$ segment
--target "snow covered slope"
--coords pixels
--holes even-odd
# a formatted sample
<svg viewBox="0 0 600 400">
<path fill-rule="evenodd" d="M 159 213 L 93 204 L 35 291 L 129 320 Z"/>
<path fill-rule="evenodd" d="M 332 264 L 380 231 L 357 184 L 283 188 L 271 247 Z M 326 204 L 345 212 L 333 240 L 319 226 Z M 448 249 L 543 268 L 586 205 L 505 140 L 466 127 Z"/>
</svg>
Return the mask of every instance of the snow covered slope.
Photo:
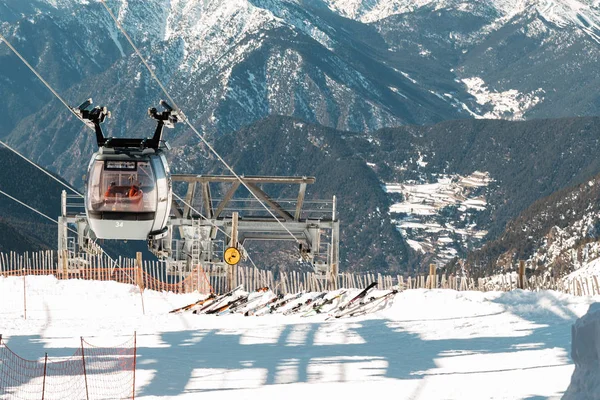
<svg viewBox="0 0 600 400">
<path fill-rule="evenodd" d="M 486 1 L 485 8 L 495 11 L 502 20 L 506 21 L 518 14 L 535 11 L 539 13 L 545 20 L 561 27 L 569 25 L 577 26 L 594 38 L 598 38 L 600 19 L 600 9 L 598 1 L 594 0 L 493 0 Z M 474 12 L 481 13 L 482 8 L 475 1 L 453 0 L 324 0 L 330 8 L 344 16 L 365 22 L 375 22 L 395 15 L 408 13 L 417 11 L 422 8 L 427 8 L 433 10 L 454 9 L 466 12 Z"/>
<path fill-rule="evenodd" d="M 478 228 L 474 220 L 477 213 L 486 209 L 487 203 L 483 190 L 491 181 L 489 174 L 477 171 L 468 176 L 455 175 L 451 176 L 442 176 L 437 179 L 437 183 L 424 183 L 408 182 L 401 184 L 388 184 L 384 186 L 387 193 L 402 193 L 403 201 L 392 205 L 389 211 L 394 216 L 397 228 L 415 251 L 434 255 L 432 261 L 444 264 L 460 254 L 464 254 L 467 249 L 477 245 L 486 234 L 486 230 Z"/>
<path fill-rule="evenodd" d="M 81 346 L 80 336 L 100 345 L 118 345 L 137 332 L 136 398 L 145 399 L 205 399 L 275 398 L 304 399 L 333 392 L 346 399 L 363 399 L 376 393 L 393 393 L 398 399 L 523 399 L 535 397 L 559 398 L 569 385 L 573 364 L 569 357 L 571 324 L 586 311 L 590 303 L 598 299 L 576 298 L 553 292 L 528 292 L 494 293 L 412 290 L 398 295 L 391 309 L 378 315 L 324 322 L 325 316 L 308 317 L 272 315 L 257 317 L 168 314 L 168 310 L 194 301 L 199 296 L 144 292 L 146 315 L 142 315 L 141 298 L 136 287 L 109 282 L 77 281 L 58 281 L 52 277 L 27 277 L 27 319 L 23 320 L 23 278 L 0 278 L 0 332 L 6 345 L 26 359 L 41 359 L 47 351 L 50 360 L 71 355 Z"/>
</svg>

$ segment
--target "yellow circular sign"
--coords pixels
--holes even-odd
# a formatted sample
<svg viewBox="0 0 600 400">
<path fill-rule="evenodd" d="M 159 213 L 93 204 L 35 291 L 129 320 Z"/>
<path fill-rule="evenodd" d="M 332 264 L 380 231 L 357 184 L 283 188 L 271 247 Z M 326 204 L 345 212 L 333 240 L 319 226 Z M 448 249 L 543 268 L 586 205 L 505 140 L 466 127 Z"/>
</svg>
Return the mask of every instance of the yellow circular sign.
<svg viewBox="0 0 600 400">
<path fill-rule="evenodd" d="M 240 262 L 241 257 L 240 253 L 238 249 L 234 247 L 230 247 L 225 250 L 224 257 L 225 262 L 230 265 L 235 265 Z"/>
</svg>

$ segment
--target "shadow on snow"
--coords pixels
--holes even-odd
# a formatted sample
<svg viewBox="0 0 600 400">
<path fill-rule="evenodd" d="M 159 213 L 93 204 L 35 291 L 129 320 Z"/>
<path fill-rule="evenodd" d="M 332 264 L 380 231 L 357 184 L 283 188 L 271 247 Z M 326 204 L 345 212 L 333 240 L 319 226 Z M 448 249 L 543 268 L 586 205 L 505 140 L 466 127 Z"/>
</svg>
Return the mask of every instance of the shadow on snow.
<svg viewBox="0 0 600 400">
<path fill-rule="evenodd" d="M 518 308 L 510 310 L 516 299 L 509 293 L 501 295 L 494 301 L 515 315 L 535 324 L 527 335 L 516 337 L 484 337 L 460 339 L 425 340 L 407 330 L 411 323 L 418 322 L 435 324 L 436 320 L 409 321 L 376 319 L 356 321 L 350 319 L 328 322 L 284 325 L 275 343 L 241 344 L 242 334 L 233 334 L 218 330 L 206 330 L 166 332 L 159 335 L 167 347 L 138 347 L 137 369 L 156 371 L 150 382 L 138 395 L 175 396 L 188 392 L 249 388 L 247 380 L 227 379 L 227 374 L 252 369 L 266 371 L 257 386 L 278 384 L 278 373 L 287 368 L 296 369 L 292 377 L 288 374 L 285 383 L 321 381 L 319 367 L 339 367 L 338 377 L 327 381 L 345 382 L 345 367 L 354 365 L 371 378 L 422 379 L 424 371 L 436 368 L 435 359 L 457 356 L 448 352 L 479 354 L 510 353 L 524 351 L 519 346 L 536 344 L 534 350 L 561 348 L 569 354 L 571 325 L 577 317 L 549 292 L 543 295 L 562 313 L 563 318 L 555 314 L 532 311 L 520 313 Z M 36 360 L 48 352 L 50 357 L 67 357 L 75 354 L 76 348 L 46 348 L 42 336 L 12 336 L 4 342 L 21 357 Z M 316 336 L 320 330 L 334 329 L 344 325 L 354 339 L 352 343 L 316 344 Z M 193 379 L 213 379 L 213 387 L 202 389 L 185 389 Z M 498 372 L 506 370 L 477 370 L 474 365 L 473 372 L 448 372 L 443 375 Z M 299 341 L 291 336 L 297 328 L 302 329 L 303 340 Z M 522 295 L 539 300 L 540 294 L 523 292 Z M 193 371 L 203 369 L 207 372 L 193 378 Z M 244 332 L 260 334 L 261 326 Z M 361 365 L 374 361 L 386 366 Z M 115 349 L 114 356 L 118 360 L 119 349 Z M 460 319 L 476 319 L 482 316 L 473 316 Z"/>
</svg>

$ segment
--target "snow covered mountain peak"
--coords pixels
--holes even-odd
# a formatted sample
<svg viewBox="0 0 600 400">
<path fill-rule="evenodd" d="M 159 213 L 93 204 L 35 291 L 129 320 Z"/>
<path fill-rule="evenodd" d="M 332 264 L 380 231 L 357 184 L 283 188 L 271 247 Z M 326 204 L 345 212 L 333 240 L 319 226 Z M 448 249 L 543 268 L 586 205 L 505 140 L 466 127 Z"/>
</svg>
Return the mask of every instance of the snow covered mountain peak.
<svg viewBox="0 0 600 400">
<path fill-rule="evenodd" d="M 374 22 L 396 14 L 400 14 L 412 11 L 432 3 L 434 0 L 343 0 L 324 0 L 330 9 L 345 17 L 365 22 Z"/>
<path fill-rule="evenodd" d="M 214 1 L 172 0 L 164 35 L 164 40 L 183 39 L 186 55 L 192 59 L 185 60 L 193 72 L 200 64 L 213 61 L 226 52 L 247 36 L 255 34 L 264 29 L 271 29 L 283 25 L 283 22 L 268 10 L 255 6 L 246 0 Z"/>
<path fill-rule="evenodd" d="M 472 12 L 474 8 L 486 8 L 495 12 L 499 18 L 506 19 L 530 9 L 536 10 L 544 19 L 561 27 L 567 25 L 576 25 L 581 27 L 588 33 L 592 32 L 597 28 L 600 15 L 600 1 L 596 0 L 493 0 L 485 2 L 481 2 L 470 0 L 322 0 L 328 5 L 330 9 L 345 17 L 368 23 L 378 21 L 394 15 L 411 12 L 426 7 L 433 10 L 448 9 L 468 12 Z"/>
<path fill-rule="evenodd" d="M 192 72 L 198 70 L 201 64 L 214 62 L 218 58 L 230 51 L 237 51 L 236 48 L 243 48 L 247 51 L 260 47 L 261 42 L 260 37 L 266 32 L 277 28 L 288 27 L 292 30 L 306 34 L 329 49 L 333 47 L 333 40 L 319 27 L 315 26 L 312 20 L 301 14 L 305 11 L 294 1 L 248 0 L 230 0 L 226 1 L 212 0 L 172 0 L 168 2 L 153 0 L 144 2 L 143 6 L 126 0 L 119 0 L 110 5 L 125 25 L 131 27 L 130 31 L 153 30 L 158 39 L 168 41 L 183 40 L 185 57 L 184 63 Z"/>
<path fill-rule="evenodd" d="M 584 32 L 589 35 L 598 42 L 600 42 L 600 1 L 596 0 L 544 0 L 537 3 L 536 8 L 540 15 L 549 22 L 561 27 L 569 26 L 569 25 L 578 27 Z"/>
</svg>

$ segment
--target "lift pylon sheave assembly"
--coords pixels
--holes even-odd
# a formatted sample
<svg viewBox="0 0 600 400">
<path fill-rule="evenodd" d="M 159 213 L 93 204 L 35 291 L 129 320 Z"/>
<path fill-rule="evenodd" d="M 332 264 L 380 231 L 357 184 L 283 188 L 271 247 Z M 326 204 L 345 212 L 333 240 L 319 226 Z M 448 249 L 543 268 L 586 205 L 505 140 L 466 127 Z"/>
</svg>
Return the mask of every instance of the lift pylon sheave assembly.
<svg viewBox="0 0 600 400">
<path fill-rule="evenodd" d="M 316 182 L 314 177 L 249 176 L 241 178 L 246 185 L 277 216 L 276 220 L 264 210 L 254 198 L 235 196 L 242 184 L 235 176 L 178 175 L 174 173 L 172 180 L 186 186 L 183 201 L 174 198 L 164 237 L 148 241 L 149 248 L 159 259 L 163 260 L 169 273 L 182 277 L 188 276 L 197 266 L 215 265 L 225 277 L 232 273 L 225 259 L 225 249 L 231 247 L 238 248 L 244 258 L 244 246 L 251 241 L 296 241 L 303 261 L 311 264 L 318 277 L 329 280 L 334 287 L 339 268 L 339 221 L 336 216 L 335 197 L 331 200 L 305 200 L 307 185 Z M 63 191 L 62 215 L 59 219 L 59 250 L 67 250 L 72 254 L 97 252 L 97 246 L 89 237 L 90 233 L 85 214 L 80 211 L 85 206 L 74 196 L 69 196 Z M 262 186 L 277 185 L 298 186 L 296 197 L 287 199 L 275 199 L 268 195 Z M 78 236 L 69 236 L 66 225 L 75 226 Z M 212 193 L 220 190 L 216 186 L 220 186 L 221 198 L 213 198 Z"/>
<path fill-rule="evenodd" d="M 173 198 L 171 219 L 167 225 L 168 233 L 164 239 L 149 242 L 150 248 L 159 258 L 164 258 L 170 268 L 184 275 L 191 272 L 196 265 L 224 265 L 224 247 L 239 247 L 244 254 L 244 246 L 251 241 L 296 241 L 303 261 L 311 264 L 319 277 L 332 279 L 337 276 L 339 263 L 339 222 L 335 214 L 335 199 L 306 201 L 305 197 L 307 185 L 315 183 L 314 177 L 257 176 L 243 176 L 239 179 L 234 176 L 193 175 L 173 174 L 172 179 L 177 188 L 183 185 L 186 194 L 182 201 Z M 288 194 L 293 190 L 294 198 L 276 199 L 267 194 L 265 186 L 284 185 Z M 241 197 L 235 195 L 243 191 L 250 191 L 251 196 Z M 220 192 L 220 197 L 213 197 L 214 192 Z M 256 199 L 268 207 L 269 213 Z M 298 190 L 289 189 L 297 186 Z"/>
</svg>

